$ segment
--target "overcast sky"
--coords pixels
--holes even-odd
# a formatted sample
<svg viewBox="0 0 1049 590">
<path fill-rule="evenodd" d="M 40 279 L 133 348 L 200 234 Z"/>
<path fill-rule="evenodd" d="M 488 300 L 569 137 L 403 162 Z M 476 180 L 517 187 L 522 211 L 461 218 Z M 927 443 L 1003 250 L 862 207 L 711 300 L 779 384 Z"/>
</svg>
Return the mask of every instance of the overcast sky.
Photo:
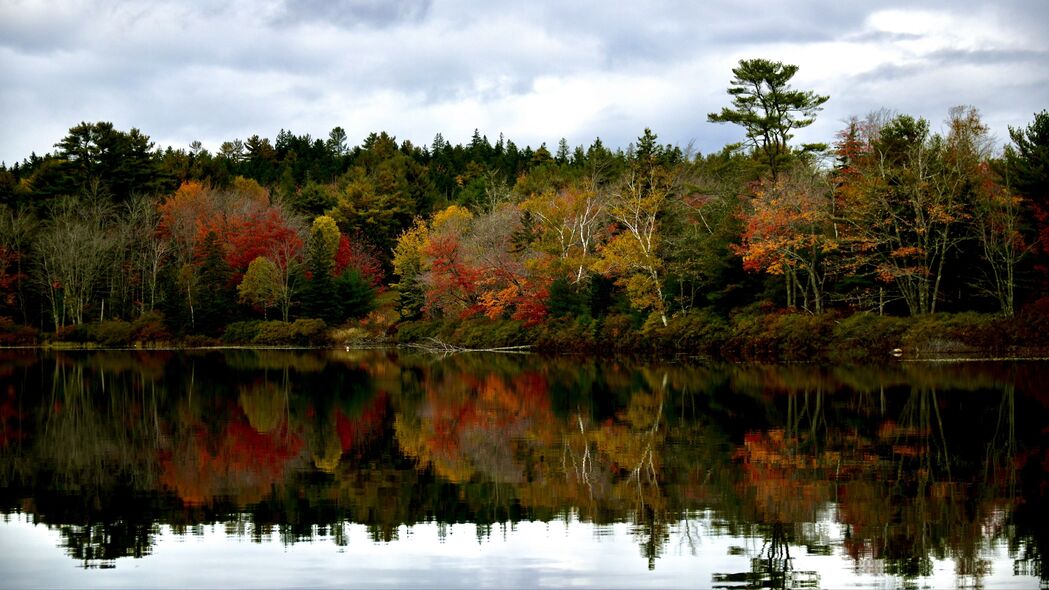
<svg viewBox="0 0 1049 590">
<path fill-rule="evenodd" d="M 599 135 L 607 145 L 624 146 L 650 126 L 664 142 L 693 145 L 704 154 L 743 137 L 736 126 L 706 123 L 706 115 L 729 103 L 725 90 L 739 59 L 761 57 L 800 65 L 793 86 L 831 96 L 816 124 L 798 134 L 798 141 L 830 141 L 847 117 L 882 108 L 927 117 L 939 130 L 951 105 L 975 105 L 1003 144 L 1010 126 L 1027 126 L 1036 111 L 1049 108 L 1049 0 L 853 1 L 693 0 L 652 2 L 515 0 L 510 2 L 449 0 L 234 0 L 230 1 L 0 0 L 0 159 L 10 164 L 33 152 L 45 153 L 79 121 L 111 121 L 120 129 L 139 128 L 161 146 L 185 147 L 196 139 L 214 152 L 223 141 L 257 134 L 273 138 L 280 128 L 325 139 L 335 125 L 345 128 L 353 145 L 378 130 L 428 145 L 437 131 L 453 142 L 467 142 L 476 127 L 493 142 L 501 132 L 520 145 L 590 144 Z"/>
</svg>

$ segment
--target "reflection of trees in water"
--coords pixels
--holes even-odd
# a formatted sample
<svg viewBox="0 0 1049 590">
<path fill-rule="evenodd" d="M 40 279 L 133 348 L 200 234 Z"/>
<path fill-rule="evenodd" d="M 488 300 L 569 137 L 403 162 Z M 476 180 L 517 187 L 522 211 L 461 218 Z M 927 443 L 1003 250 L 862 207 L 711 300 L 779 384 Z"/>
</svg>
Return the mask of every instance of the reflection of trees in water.
<svg viewBox="0 0 1049 590">
<path fill-rule="evenodd" d="M 270 433 L 289 421 L 290 417 L 289 391 L 286 385 L 265 380 L 239 387 L 238 401 L 252 428 L 261 433 Z"/>
<path fill-rule="evenodd" d="M 53 468 L 53 475 L 65 489 L 90 489 L 110 485 L 117 480 L 126 480 L 143 490 L 155 486 L 157 471 L 149 459 L 160 444 L 158 398 L 165 395 L 164 387 L 136 372 L 109 374 L 102 370 L 93 371 L 80 364 L 55 363 L 50 377 L 45 411 L 37 413 L 36 436 L 34 441 L 35 461 Z M 24 464 L 28 476 L 37 471 L 37 464 Z"/>
<path fill-rule="evenodd" d="M 63 546 L 72 558 L 81 562 L 84 568 L 104 568 L 115 567 L 115 559 L 123 557 L 131 557 L 140 558 L 148 555 L 159 531 L 157 525 L 150 523 L 117 521 L 82 525 L 76 524 L 64 524 L 57 527 L 63 541 Z"/>
<path fill-rule="evenodd" d="M 743 519 L 768 523 L 791 523 L 793 542 L 813 548 L 803 523 L 816 521 L 815 511 L 825 505 L 836 505 L 839 522 L 848 525 L 843 547 L 862 572 L 898 575 L 906 580 L 931 575 L 933 559 L 953 559 L 959 583 L 979 585 L 990 569 L 987 556 L 1002 539 L 1016 539 L 1005 524 L 1016 503 L 1017 420 L 1013 382 L 999 371 L 989 375 L 976 374 L 968 367 L 958 375 L 942 379 L 950 397 L 945 399 L 935 380 L 910 367 L 894 372 L 851 370 L 847 378 L 870 388 L 856 393 L 822 389 L 817 378 L 799 382 L 774 374 L 763 389 L 782 413 L 778 428 L 751 430 L 738 452 L 744 493 Z M 724 581 L 755 583 L 754 572 L 727 575 Z M 765 532 L 767 544 L 772 543 L 774 530 Z M 931 372 L 947 373 L 941 365 Z M 757 511 L 747 516 L 747 504 Z M 755 389 L 758 379 L 747 377 Z"/>
<path fill-rule="evenodd" d="M 99 358 L 106 355 L 88 354 L 80 355 L 59 355 L 52 363 L 35 367 L 41 380 L 28 386 L 0 385 L 18 398 L 19 435 L 15 445 L 0 444 L 0 485 L 4 504 L 23 496 L 22 507 L 46 523 L 56 525 L 68 553 L 87 567 L 105 567 L 118 557 L 147 555 L 156 533 L 151 506 L 142 511 L 151 515 L 144 519 L 120 519 L 111 505 L 157 489 L 160 471 L 154 457 L 162 443 L 162 406 L 169 395 L 163 384 L 156 381 L 157 364 Z"/>
<path fill-rule="evenodd" d="M 1011 377 L 997 370 L 985 375 L 967 367 L 958 378 L 938 365 L 939 382 L 906 365 L 883 371 L 857 368 L 669 366 L 463 355 L 440 361 L 418 356 L 400 360 L 392 351 L 331 353 L 237 351 L 172 355 L 136 371 L 134 358 L 65 355 L 43 364 L 46 386 L 31 399 L 17 392 L 21 435 L 0 446 L 0 474 L 9 491 L 0 493 L 6 510 L 22 501 L 49 502 L 43 488 L 73 489 L 84 501 L 57 519 L 71 554 L 88 563 L 147 552 L 158 521 L 189 532 L 197 522 L 226 522 L 230 534 L 292 542 L 321 535 L 344 543 L 348 522 L 364 523 L 375 540 L 391 541 L 402 524 L 474 522 L 481 538 L 496 524 L 525 520 L 578 519 L 600 526 L 625 520 L 650 568 L 673 540 L 695 552 L 702 534 L 735 534 L 754 540 L 749 571 L 721 574 L 720 584 L 778 587 L 803 587 L 814 578 L 793 568 L 797 550 L 822 555 L 837 541 L 859 568 L 911 577 L 926 575 L 933 559 L 954 558 L 959 578 L 978 583 L 986 573 L 985 553 L 992 543 L 1007 538 L 1020 567 L 1040 568 L 1040 550 L 1017 535 L 1046 535 L 1010 516 L 1020 510 L 1041 519 L 1044 450 L 1037 436 L 1047 411 L 1017 392 Z M 834 520 L 848 527 L 845 540 L 833 541 L 813 523 Z M 118 489 L 135 489 L 164 498 L 147 505 Z M 114 497 L 128 498 L 123 511 L 105 510 Z M 713 515 L 718 525 L 702 525 L 701 515 Z M 1018 492 L 1032 501 L 1014 507 Z"/>
<path fill-rule="evenodd" d="M 713 580 L 713 588 L 770 588 L 775 589 L 798 588 L 820 588 L 820 576 L 814 571 L 799 571 L 795 569 L 790 545 L 794 542 L 788 526 L 780 522 L 775 522 L 769 525 L 761 527 L 764 538 L 762 545 L 756 556 L 750 559 L 751 569 L 745 572 L 731 573 L 714 573 Z"/>
</svg>

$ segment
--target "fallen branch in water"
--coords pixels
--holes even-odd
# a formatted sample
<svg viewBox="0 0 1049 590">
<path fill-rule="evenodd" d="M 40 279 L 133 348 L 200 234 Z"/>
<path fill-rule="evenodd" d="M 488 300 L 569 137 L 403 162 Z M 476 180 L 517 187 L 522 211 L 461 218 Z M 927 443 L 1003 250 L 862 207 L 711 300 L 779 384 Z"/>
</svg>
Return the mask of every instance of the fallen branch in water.
<svg viewBox="0 0 1049 590">
<path fill-rule="evenodd" d="M 409 343 L 404 346 L 416 348 L 429 352 L 446 354 L 468 352 L 490 352 L 513 353 L 521 354 L 529 352 L 531 345 L 524 345 L 482 348 L 467 348 L 444 342 L 436 338 L 430 337 L 423 343 Z"/>
</svg>

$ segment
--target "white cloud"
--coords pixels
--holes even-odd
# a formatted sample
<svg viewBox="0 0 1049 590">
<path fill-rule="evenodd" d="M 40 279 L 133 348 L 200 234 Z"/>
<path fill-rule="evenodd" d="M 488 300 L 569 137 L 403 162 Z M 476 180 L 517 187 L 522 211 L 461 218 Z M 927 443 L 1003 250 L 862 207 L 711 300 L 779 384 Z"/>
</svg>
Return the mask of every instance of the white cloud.
<svg viewBox="0 0 1049 590">
<path fill-rule="evenodd" d="M 1005 125 L 1023 125 L 1049 102 L 1048 5 L 1019 1 L 993 3 L 926 2 L 916 8 L 900 0 L 869 10 L 860 5 L 811 0 L 779 4 L 756 2 L 555 3 L 345 0 L 335 3 L 231 0 L 227 2 L 122 2 L 115 0 L 46 2 L 12 0 L 0 6 L 0 126 L 0 159 L 11 163 L 33 152 L 45 152 L 79 121 L 112 120 L 119 128 L 138 127 L 162 145 L 184 146 L 196 138 L 214 150 L 222 141 L 255 133 L 271 137 L 281 128 L 322 137 L 336 124 L 345 127 L 354 140 L 379 129 L 424 144 L 439 131 L 452 141 L 466 141 L 475 127 L 492 139 L 502 132 L 519 144 L 555 143 L 563 135 L 573 144 L 589 144 L 595 136 L 621 147 L 651 126 L 663 140 L 683 144 L 694 138 L 705 153 L 742 137 L 738 129 L 705 123 L 706 115 L 729 102 L 724 91 L 740 58 L 766 57 L 800 65 L 794 85 L 832 96 L 816 125 L 798 136 L 805 141 L 830 140 L 843 118 L 883 106 L 940 121 L 952 104 L 975 104 L 1003 138 Z"/>
</svg>

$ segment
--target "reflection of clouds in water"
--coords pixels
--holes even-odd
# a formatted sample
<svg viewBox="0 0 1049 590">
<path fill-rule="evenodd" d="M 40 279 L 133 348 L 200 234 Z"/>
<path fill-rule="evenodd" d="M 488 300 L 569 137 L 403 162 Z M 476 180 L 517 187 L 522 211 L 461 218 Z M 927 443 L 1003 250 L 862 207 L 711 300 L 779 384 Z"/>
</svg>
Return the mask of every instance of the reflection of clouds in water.
<svg viewBox="0 0 1049 590">
<path fill-rule="evenodd" d="M 272 587 L 374 587 L 378 585 L 401 587 L 545 586 L 598 588 L 621 587 L 710 587 L 716 575 L 751 571 L 751 559 L 761 553 L 763 540 L 720 532 L 708 513 L 673 525 L 667 550 L 652 572 L 647 570 L 625 523 L 597 526 L 572 519 L 548 523 L 522 522 L 511 528 L 496 526 L 480 545 L 474 524 L 446 525 L 443 535 L 435 523 L 399 528 L 396 541 L 373 543 L 364 525 L 346 525 L 346 544 L 340 547 L 328 540 L 284 546 L 274 536 L 259 544 L 231 538 L 219 527 L 205 527 L 200 536 L 178 536 L 168 526 L 160 529 L 153 554 L 140 560 L 117 559 L 115 569 L 104 572 L 108 584 L 175 587 L 261 586 Z M 73 568 L 57 546 L 60 540 L 57 531 L 29 523 L 26 516 L 16 516 L 0 526 L 0 546 L 4 547 L 5 584 L 14 587 L 86 587 L 97 583 L 99 571 Z M 833 551 L 827 555 L 807 552 L 804 546 L 791 546 L 794 570 L 818 574 L 821 588 L 904 584 L 902 578 L 852 571 L 852 563 L 840 553 L 845 528 L 827 519 L 819 523 Z M 981 580 L 986 587 L 1037 584 L 1037 578 L 1013 578 L 1008 546 L 995 545 L 984 553 L 990 573 Z M 953 560 L 933 559 L 931 576 L 916 581 L 922 587 L 953 587 L 957 581 Z M 693 536 L 692 543 L 686 536 L 686 525 Z"/>
</svg>

